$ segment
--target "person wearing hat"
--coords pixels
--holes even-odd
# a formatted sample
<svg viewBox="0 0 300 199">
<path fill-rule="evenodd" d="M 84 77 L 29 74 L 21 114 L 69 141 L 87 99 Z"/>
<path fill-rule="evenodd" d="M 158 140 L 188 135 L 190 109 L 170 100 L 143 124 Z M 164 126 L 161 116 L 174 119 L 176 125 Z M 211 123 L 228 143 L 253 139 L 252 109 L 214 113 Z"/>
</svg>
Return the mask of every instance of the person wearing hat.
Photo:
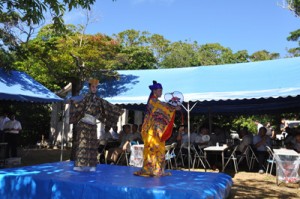
<svg viewBox="0 0 300 199">
<path fill-rule="evenodd" d="M 175 112 L 176 110 L 180 110 L 180 106 L 175 107 L 163 102 L 158 99 L 162 94 L 162 89 L 163 89 L 161 84 L 153 80 L 153 84 L 149 86 L 151 92 L 147 104 L 147 109 L 143 123 L 142 129 L 141 133 L 144 144 L 143 159 L 144 157 L 142 169 L 134 173 L 135 175 L 142 176 L 156 176 L 158 177 L 172 174 L 164 172 L 165 162 L 165 141 L 171 136 L 174 122 Z"/>
<path fill-rule="evenodd" d="M 75 125 L 76 136 L 75 143 L 75 155 L 74 170 L 81 171 L 96 171 L 98 145 L 97 138 L 97 129 L 96 120 L 98 120 L 106 126 L 112 127 L 116 125 L 119 117 L 123 112 L 121 108 L 115 105 L 113 105 L 101 98 L 96 95 L 99 80 L 95 79 L 89 79 L 89 93 L 85 95 L 81 101 L 77 102 L 73 101 L 71 106 L 70 117 L 70 123 Z"/>
</svg>

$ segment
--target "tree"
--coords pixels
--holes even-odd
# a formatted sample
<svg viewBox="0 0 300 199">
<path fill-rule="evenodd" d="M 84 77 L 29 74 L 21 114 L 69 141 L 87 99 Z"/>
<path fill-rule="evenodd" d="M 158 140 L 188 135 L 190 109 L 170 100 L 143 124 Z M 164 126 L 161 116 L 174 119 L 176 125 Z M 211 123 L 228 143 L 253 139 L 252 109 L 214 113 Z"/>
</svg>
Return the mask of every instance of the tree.
<svg viewBox="0 0 300 199">
<path fill-rule="evenodd" d="M 52 25 L 47 25 L 40 30 L 36 38 L 29 41 L 27 45 L 22 45 L 22 54 L 26 54 L 20 61 L 16 62 L 16 65 L 19 69 L 27 72 L 49 88 L 54 89 L 63 88 L 68 82 L 72 82 L 72 96 L 78 95 L 83 83 L 88 77 L 95 76 L 96 72 L 109 70 L 113 68 L 115 64 L 115 59 L 116 55 L 119 51 L 119 46 L 117 42 L 108 36 L 100 34 L 92 35 L 85 35 L 81 34 L 81 29 L 71 25 L 67 26 L 67 32 L 62 35 L 62 34 L 56 32 Z"/>
<path fill-rule="evenodd" d="M 165 59 L 168 52 L 168 48 L 169 48 L 171 42 L 163 37 L 162 35 L 156 34 L 152 34 L 148 39 L 150 46 L 151 51 L 152 49 L 153 54 L 156 59 L 156 68 L 158 68 L 161 66 L 161 62 Z"/>
<path fill-rule="evenodd" d="M 300 56 L 300 40 L 299 42 L 300 35 L 300 29 L 296 30 L 292 32 L 290 32 L 290 34 L 287 39 L 289 41 L 291 41 L 298 42 L 298 47 L 289 49 L 288 51 L 291 55 L 292 57 L 296 57 Z"/>
<path fill-rule="evenodd" d="M 180 42 L 175 42 L 169 45 L 168 49 L 167 49 L 165 54 L 164 59 L 161 63 L 161 67 L 165 68 L 169 68 L 184 67 L 196 66 L 198 65 L 197 54 L 198 46 L 197 42 L 192 43 L 192 44 L 186 42 L 178 41 Z"/>
<path fill-rule="evenodd" d="M 247 50 L 242 50 L 240 51 L 239 51 L 234 54 L 233 53 L 233 58 L 234 62 L 232 63 L 244 63 L 249 62 L 249 56 Z"/>
<path fill-rule="evenodd" d="M 224 47 L 217 43 L 213 43 L 209 44 L 206 44 L 201 46 L 198 51 L 198 59 L 199 65 L 218 65 L 223 64 L 236 63 L 236 62 L 235 58 L 231 49 Z"/>
<path fill-rule="evenodd" d="M 260 50 L 262 51 L 258 51 L 254 53 L 250 56 L 250 60 L 253 61 L 260 61 L 269 60 L 278 59 L 279 57 L 279 53 L 271 53 L 265 50 Z"/>
<path fill-rule="evenodd" d="M 45 16 L 50 13 L 53 24 L 54 29 L 58 31 L 65 31 L 66 29 L 64 25 L 63 16 L 66 10 L 70 11 L 76 8 L 90 9 L 90 7 L 96 0 L 77 1 L 79 0 L 28 0 L 24 1 L 14 0 L 0 0 L 0 51 L 3 51 L 0 54 L 0 62 L 3 63 L 0 67 L 5 67 L 11 70 L 11 57 L 8 61 L 7 55 L 16 50 L 17 50 L 20 44 L 29 41 L 35 33 L 35 30 L 41 26 L 45 21 Z"/>
<path fill-rule="evenodd" d="M 119 33 L 114 35 L 114 36 L 121 47 L 120 52 L 116 58 L 119 62 L 115 69 L 154 69 L 157 64 L 157 60 L 154 55 L 153 50 L 150 43 L 150 38 L 151 36 L 149 32 L 144 31 L 142 32 L 131 29 Z"/>
<path fill-rule="evenodd" d="M 6 15 L 17 14 L 20 21 L 26 22 L 28 26 L 35 24 L 39 24 L 45 20 L 45 16 L 48 11 L 50 13 L 53 21 L 54 27 L 60 29 L 64 29 L 64 25 L 63 16 L 66 10 L 70 11 L 76 8 L 90 9 L 90 7 L 96 0 L 87 0 L 83 1 L 73 0 L 28 0 L 24 1 L 14 0 L 0 0 L 0 15 Z"/>
<path fill-rule="evenodd" d="M 121 52 L 116 55 L 116 59 L 118 62 L 114 68 L 119 70 L 122 69 L 134 70 L 141 69 L 154 69 L 156 64 L 156 60 L 152 52 L 149 48 L 142 46 L 132 46 L 128 47 L 125 47 L 121 48 Z"/>
<path fill-rule="evenodd" d="M 285 0 L 285 2 L 283 2 L 281 6 L 284 8 L 285 8 L 293 12 L 294 12 L 295 15 L 298 16 L 300 15 L 300 1 L 298 0 Z"/>
</svg>

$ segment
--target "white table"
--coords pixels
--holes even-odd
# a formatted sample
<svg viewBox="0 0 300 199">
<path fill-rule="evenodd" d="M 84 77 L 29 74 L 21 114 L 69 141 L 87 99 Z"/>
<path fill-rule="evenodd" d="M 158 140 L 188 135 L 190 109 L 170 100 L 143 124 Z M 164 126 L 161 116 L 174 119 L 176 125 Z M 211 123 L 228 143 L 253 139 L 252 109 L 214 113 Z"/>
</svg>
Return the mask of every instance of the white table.
<svg viewBox="0 0 300 199">
<path fill-rule="evenodd" d="M 224 172 L 224 151 L 228 149 L 228 146 L 226 145 L 222 145 L 224 146 L 211 146 L 204 148 L 204 155 L 206 160 L 207 158 L 207 154 L 208 150 L 210 152 L 221 152 L 222 158 L 222 172 Z"/>
<path fill-rule="evenodd" d="M 300 154 L 298 153 L 294 150 L 290 149 L 281 148 L 279 149 L 273 149 L 275 155 L 291 156 L 299 156 L 300 158 Z"/>
</svg>

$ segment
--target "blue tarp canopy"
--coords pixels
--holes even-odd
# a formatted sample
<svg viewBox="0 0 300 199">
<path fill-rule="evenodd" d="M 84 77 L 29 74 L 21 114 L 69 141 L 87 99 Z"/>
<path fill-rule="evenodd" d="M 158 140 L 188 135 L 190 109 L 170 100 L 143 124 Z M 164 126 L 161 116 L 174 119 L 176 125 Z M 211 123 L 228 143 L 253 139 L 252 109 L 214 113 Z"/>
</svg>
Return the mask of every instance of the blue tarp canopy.
<svg viewBox="0 0 300 199">
<path fill-rule="evenodd" d="M 100 93 L 105 99 L 114 104 L 120 104 L 130 109 L 142 109 L 146 103 L 150 92 L 148 86 L 152 84 L 152 80 L 162 83 L 164 93 L 179 91 L 183 93 L 185 98 L 184 101 L 189 103 L 198 102 L 193 112 L 248 112 L 253 112 L 288 109 L 294 110 L 300 107 L 300 58 L 289 58 L 266 61 L 233 64 L 167 69 L 139 70 L 121 70 L 117 71 L 121 77 L 118 80 L 108 81 L 100 85 Z"/>
<path fill-rule="evenodd" d="M 63 100 L 41 84 L 36 81 L 31 77 L 24 72 L 14 71 L 7 72 L 0 68 L 0 100 L 10 100 L 26 102 L 34 102 L 45 103 L 58 102 Z"/>
</svg>

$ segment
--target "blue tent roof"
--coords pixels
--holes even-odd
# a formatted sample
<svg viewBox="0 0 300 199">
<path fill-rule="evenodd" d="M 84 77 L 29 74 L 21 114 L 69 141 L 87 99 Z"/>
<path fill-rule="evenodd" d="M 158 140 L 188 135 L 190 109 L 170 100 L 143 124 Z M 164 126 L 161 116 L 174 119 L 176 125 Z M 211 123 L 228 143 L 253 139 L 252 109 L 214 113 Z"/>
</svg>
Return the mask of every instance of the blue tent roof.
<svg viewBox="0 0 300 199">
<path fill-rule="evenodd" d="M 120 104 L 137 109 L 139 105 L 146 103 L 150 92 L 148 86 L 152 84 L 152 79 L 162 83 L 164 93 L 179 91 L 183 93 L 185 98 L 184 102 L 200 102 L 194 111 L 205 112 L 209 109 L 214 112 L 237 112 L 251 110 L 255 108 L 263 110 L 299 107 L 300 85 L 300 58 L 286 58 L 284 59 L 245 63 L 210 66 L 204 66 L 183 68 L 144 70 L 118 70 L 121 79 L 104 83 L 100 87 L 100 91 L 105 99 L 115 104 Z"/>
<path fill-rule="evenodd" d="M 0 68 L 0 100 L 12 100 L 28 102 L 36 102 L 45 103 L 58 102 L 63 100 L 48 89 L 41 84 L 36 81 L 31 77 L 24 72 L 14 71 L 6 72 Z"/>
</svg>

